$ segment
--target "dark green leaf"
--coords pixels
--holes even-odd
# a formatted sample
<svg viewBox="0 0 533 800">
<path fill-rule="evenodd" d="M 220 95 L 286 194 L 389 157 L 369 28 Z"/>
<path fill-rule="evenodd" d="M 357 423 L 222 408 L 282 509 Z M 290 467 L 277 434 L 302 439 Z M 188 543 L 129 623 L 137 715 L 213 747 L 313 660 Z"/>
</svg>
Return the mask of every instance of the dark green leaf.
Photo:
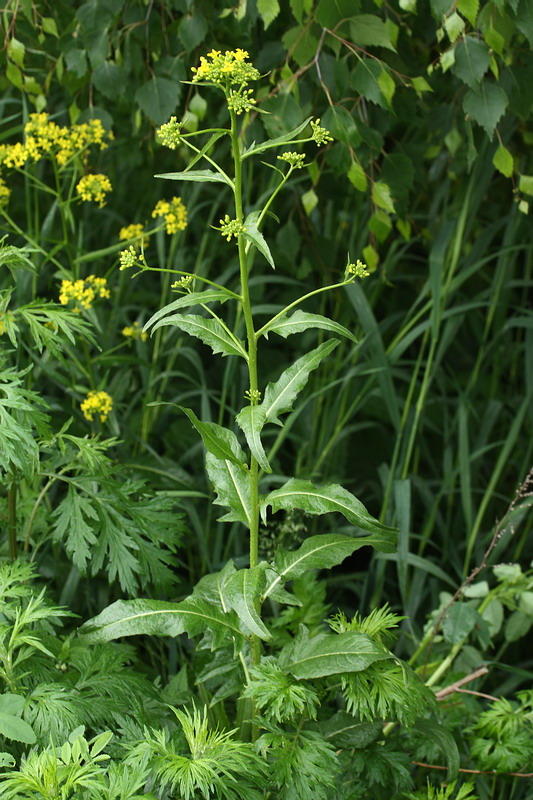
<svg viewBox="0 0 533 800">
<path fill-rule="evenodd" d="M 247 359 L 247 355 L 241 342 L 232 336 L 221 324 L 218 320 L 205 318 L 195 315 L 183 315 L 179 314 L 166 317 L 155 324 L 153 331 L 167 325 L 176 327 L 199 339 L 205 344 L 211 347 L 214 353 L 220 353 L 224 356 L 229 355 L 236 355 Z"/>
<path fill-rule="evenodd" d="M 250 504 L 250 495 L 249 476 L 242 468 L 228 460 L 219 459 L 208 452 L 206 456 L 206 470 L 216 493 L 216 504 L 228 507 L 230 511 L 220 518 L 220 521 L 238 521 L 248 527 L 251 519 Z"/>
<path fill-rule="evenodd" d="M 193 50 L 204 40 L 208 30 L 208 26 L 205 18 L 198 8 L 194 7 L 192 13 L 184 15 L 181 21 L 178 29 L 178 33 L 185 48 L 189 52 Z"/>
<path fill-rule="evenodd" d="M 338 634 L 328 634 L 308 640 L 299 637 L 295 642 L 291 656 L 286 667 L 287 671 L 299 679 L 311 679 L 324 677 L 335 674 L 362 671 L 375 662 L 392 658 L 391 654 L 382 646 L 366 635 L 354 632 L 346 632 Z"/>
<path fill-rule="evenodd" d="M 380 46 L 395 51 L 396 49 L 392 41 L 387 25 L 380 17 L 369 14 L 362 14 L 351 17 L 350 26 L 350 31 L 352 39 L 357 45 Z"/>
<path fill-rule="evenodd" d="M 262 445 L 260 434 L 263 427 L 266 421 L 266 412 L 262 406 L 249 405 L 243 408 L 236 417 L 236 421 L 244 433 L 249 447 L 252 454 L 263 470 L 269 473 L 272 471 Z"/>
<path fill-rule="evenodd" d="M 92 79 L 97 89 L 106 97 L 112 100 L 118 99 L 123 95 L 126 83 L 126 71 L 122 66 L 106 61 L 95 69 L 92 76 Z"/>
<path fill-rule="evenodd" d="M 354 748 L 361 749 L 377 739 L 382 733 L 383 729 L 383 725 L 381 721 L 375 722 L 362 722 L 345 711 L 339 711 L 324 722 L 320 723 L 320 730 L 326 740 L 332 742 L 336 748 Z"/>
<path fill-rule="evenodd" d="M 471 632 L 477 624 L 479 617 L 474 608 L 461 602 L 457 602 L 447 611 L 443 620 L 442 627 L 443 634 L 446 641 L 452 644 L 457 644 L 463 641 Z"/>
<path fill-rule="evenodd" d="M 453 68 L 453 72 L 464 82 L 473 89 L 475 90 L 488 69 L 490 64 L 490 56 L 488 47 L 483 41 L 473 36 L 465 36 L 455 48 L 455 60 Z"/>
<path fill-rule="evenodd" d="M 156 124 L 162 124 L 174 113 L 180 96 L 180 85 L 176 82 L 160 77 L 153 77 L 139 88 L 135 95 L 135 99 L 142 111 Z"/>
<path fill-rule="evenodd" d="M 508 99 L 504 90 L 499 86 L 494 83 L 484 80 L 478 90 L 469 90 L 465 96 L 463 102 L 463 109 L 477 124 L 482 126 L 491 140 L 496 126 L 508 106 Z"/>
</svg>

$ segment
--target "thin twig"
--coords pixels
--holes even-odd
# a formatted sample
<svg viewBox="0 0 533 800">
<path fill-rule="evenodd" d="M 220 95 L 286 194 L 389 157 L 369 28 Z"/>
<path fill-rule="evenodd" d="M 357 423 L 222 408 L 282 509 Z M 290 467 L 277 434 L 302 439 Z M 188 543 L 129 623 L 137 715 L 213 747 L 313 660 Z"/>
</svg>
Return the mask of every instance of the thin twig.
<svg viewBox="0 0 533 800">
<path fill-rule="evenodd" d="M 533 778 L 533 773 L 505 772 L 500 772 L 459 768 L 457 772 L 463 773 L 480 775 L 482 774 L 500 776 L 502 775 L 509 776 L 527 778 Z M 414 765 L 430 769 L 434 769 L 438 770 L 447 771 L 448 767 L 440 765 L 432 765 L 424 762 L 412 761 Z"/>
<path fill-rule="evenodd" d="M 473 672 L 436 693 L 436 698 L 440 700 L 447 696 L 460 690 L 462 686 L 488 673 L 487 667 L 483 666 Z"/>
</svg>

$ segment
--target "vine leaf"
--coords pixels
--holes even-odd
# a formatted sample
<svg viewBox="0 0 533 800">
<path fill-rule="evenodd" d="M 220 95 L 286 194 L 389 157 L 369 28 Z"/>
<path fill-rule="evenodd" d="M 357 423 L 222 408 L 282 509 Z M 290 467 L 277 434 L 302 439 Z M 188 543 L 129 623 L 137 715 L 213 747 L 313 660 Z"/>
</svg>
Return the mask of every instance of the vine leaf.
<svg viewBox="0 0 533 800">
<path fill-rule="evenodd" d="M 177 407 L 186 414 L 194 427 L 201 436 L 207 451 L 218 459 L 227 460 L 246 470 L 246 457 L 234 433 L 220 425 L 212 422 L 202 422 L 191 409 L 180 406 Z"/>
<path fill-rule="evenodd" d="M 273 332 L 285 338 L 293 334 L 306 331 L 310 328 L 324 329 L 346 337 L 355 343 L 359 343 L 357 339 L 346 327 L 323 316 L 298 310 L 290 316 L 286 316 L 270 324 L 269 323 L 263 332 L 267 339 L 268 333 Z"/>
<path fill-rule="evenodd" d="M 223 596 L 228 606 L 236 612 L 242 626 L 251 633 L 266 641 L 270 640 L 272 636 L 259 615 L 257 608 L 258 602 L 265 585 L 266 579 L 264 566 L 257 566 L 252 568 L 239 570 L 229 577 L 222 589 Z"/>
<path fill-rule="evenodd" d="M 264 237 L 257 227 L 257 224 L 260 213 L 259 211 L 254 211 L 248 215 L 244 223 L 245 230 L 244 235 L 245 238 L 254 245 L 265 258 L 273 269 L 275 269 L 275 265 L 268 245 Z"/>
<path fill-rule="evenodd" d="M 364 505 L 350 492 L 337 484 L 329 484 L 321 486 L 316 486 L 309 481 L 291 477 L 284 486 L 271 492 L 264 498 L 261 509 L 264 519 L 266 515 L 266 508 L 270 505 L 274 514 L 281 509 L 288 510 L 299 508 L 310 514 L 322 514 L 332 512 L 339 512 L 352 524 L 371 533 L 377 532 L 395 533 L 397 529 L 386 526 L 370 515 Z"/>
<path fill-rule="evenodd" d="M 247 472 L 228 459 L 220 459 L 208 452 L 206 456 L 206 467 L 209 478 L 214 487 L 216 494 L 215 504 L 229 507 L 230 511 L 220 518 L 219 521 L 238 521 L 249 527 L 251 518 L 249 478 Z"/>
<path fill-rule="evenodd" d="M 209 289 L 204 291 L 189 293 L 166 305 L 153 314 L 151 318 L 144 325 L 143 331 L 146 331 L 160 319 L 176 309 L 197 305 L 203 305 L 214 302 L 224 302 L 231 298 L 228 293 L 219 289 Z"/>
<path fill-rule="evenodd" d="M 294 579 L 311 569 L 328 569 L 339 564 L 346 558 L 362 547 L 369 545 L 382 552 L 393 552 L 396 544 L 396 535 L 391 531 L 380 531 L 367 536 L 356 538 L 341 534 L 322 534 L 307 538 L 299 548 L 293 551 L 288 551 L 280 549 L 276 552 L 272 566 L 273 571 L 269 571 L 267 585 L 263 594 L 263 598 L 267 597 L 286 581 Z"/>
<path fill-rule="evenodd" d="M 269 383 L 265 391 L 264 399 L 260 407 L 264 409 L 266 416 L 266 421 L 281 425 L 278 415 L 292 410 L 292 405 L 298 394 L 306 384 L 310 373 L 319 366 L 320 362 L 336 348 L 340 340 L 333 339 L 322 344 L 300 358 L 284 371 L 276 383 Z"/>
<path fill-rule="evenodd" d="M 260 406 L 249 405 L 244 407 L 236 417 L 236 421 L 244 433 L 249 448 L 254 457 L 265 472 L 271 473 L 272 471 L 262 445 L 260 433 L 266 421 L 266 411 Z"/>
<path fill-rule="evenodd" d="M 230 355 L 236 355 L 247 359 L 248 357 L 242 343 L 227 331 L 218 320 L 210 319 L 195 315 L 185 315 L 177 314 L 160 320 L 154 325 L 153 331 L 164 326 L 174 326 L 199 339 L 212 348 L 214 354 L 219 353 L 223 356 Z"/>
<path fill-rule="evenodd" d="M 392 654 L 381 645 L 365 634 L 354 632 L 346 632 L 338 634 L 328 634 L 311 638 L 301 632 L 295 641 L 292 651 L 285 668 L 290 673 L 298 679 L 311 679 L 324 677 L 335 674 L 362 671 L 375 662 L 393 658 Z"/>
</svg>

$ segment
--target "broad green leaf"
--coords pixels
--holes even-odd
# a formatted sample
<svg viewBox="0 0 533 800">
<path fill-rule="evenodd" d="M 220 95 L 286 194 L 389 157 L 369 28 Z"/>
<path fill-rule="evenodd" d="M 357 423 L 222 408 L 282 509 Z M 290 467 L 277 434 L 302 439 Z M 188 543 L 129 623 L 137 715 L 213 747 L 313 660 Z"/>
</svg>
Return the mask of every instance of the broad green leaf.
<svg viewBox="0 0 533 800">
<path fill-rule="evenodd" d="M 383 733 L 383 725 L 381 721 L 375 722 L 362 722 L 354 717 L 346 711 L 339 711 L 331 717 L 320 724 L 320 730 L 326 740 L 332 742 L 336 748 L 354 748 L 361 749 L 367 746 L 378 738 Z"/>
<path fill-rule="evenodd" d="M 442 625 L 442 629 L 443 635 L 446 641 L 452 644 L 457 644 L 467 637 L 474 628 L 479 620 L 479 616 L 474 608 L 462 602 L 457 602 L 449 608 L 444 617 Z"/>
<path fill-rule="evenodd" d="M 393 213 L 395 212 L 394 204 L 391 195 L 390 187 L 385 182 L 380 181 L 373 183 L 372 192 L 372 199 L 376 205 L 386 211 Z"/>
<path fill-rule="evenodd" d="M 267 29 L 271 23 L 278 15 L 280 11 L 280 7 L 279 0 L 257 0 L 257 10 L 263 22 L 265 29 Z"/>
<path fill-rule="evenodd" d="M 224 183 L 232 187 L 233 187 L 233 182 L 226 176 L 218 172 L 205 169 L 207 170 L 193 170 L 182 172 L 178 172 L 159 174 L 154 175 L 154 177 L 170 180 L 196 182 L 211 182 Z"/>
<path fill-rule="evenodd" d="M 235 611 L 241 624 L 251 633 L 266 641 L 270 640 L 272 636 L 261 619 L 258 610 L 258 602 L 266 581 L 264 567 L 258 566 L 250 569 L 242 569 L 237 571 L 228 579 L 223 588 L 223 594 L 228 606 Z"/>
<path fill-rule="evenodd" d="M 483 41 L 472 36 L 465 36 L 458 44 L 455 49 L 455 60 L 453 68 L 454 74 L 458 77 L 472 89 L 476 89 L 489 67 L 490 63 L 490 58 L 489 49 Z"/>
<path fill-rule="evenodd" d="M 533 48 L 533 7 L 532 0 L 521 0 L 516 11 L 516 15 L 515 22 L 518 29 L 524 34 L 528 41 L 531 48 Z"/>
<path fill-rule="evenodd" d="M 324 329 L 351 339 L 354 343 L 358 342 L 357 338 L 346 328 L 339 323 L 317 314 L 305 312 L 298 310 L 290 316 L 285 316 L 268 325 L 263 332 L 264 335 L 273 332 L 285 338 L 292 334 L 304 332 L 311 328 Z"/>
<path fill-rule="evenodd" d="M 286 369 L 275 383 L 269 383 L 265 391 L 264 398 L 261 407 L 266 411 L 266 422 L 281 424 L 278 415 L 292 410 L 293 403 L 299 393 L 306 385 L 310 372 L 317 368 L 322 360 L 334 350 L 339 345 L 339 340 L 329 340 L 303 356 Z"/>
<path fill-rule="evenodd" d="M 350 29 L 351 37 L 354 42 L 359 45 L 380 46 L 395 51 L 397 51 L 391 39 L 388 27 L 384 21 L 377 16 L 368 14 L 360 14 L 362 15 L 351 16 Z"/>
<path fill-rule="evenodd" d="M 282 35 L 281 39 L 286 50 L 290 52 L 292 59 L 301 68 L 314 58 L 319 47 L 319 42 L 314 33 L 313 26 L 307 24 L 295 26 Z"/>
<path fill-rule="evenodd" d="M 108 61 L 105 61 L 94 70 L 92 74 L 92 80 L 99 91 L 106 97 L 112 100 L 117 99 L 122 96 L 125 90 L 127 75 L 126 70 L 121 66 Z"/>
<path fill-rule="evenodd" d="M 352 162 L 348 171 L 347 176 L 352 185 L 359 191 L 365 192 L 368 185 L 368 181 L 365 172 L 359 163 L 352 161 Z"/>
<path fill-rule="evenodd" d="M 228 507 L 230 511 L 218 519 L 221 521 L 238 521 L 249 527 L 251 518 L 250 507 L 250 497 L 249 476 L 243 469 L 227 459 L 223 460 L 217 458 L 208 452 L 206 456 L 206 467 L 209 478 L 213 485 L 216 495 L 215 504 Z"/>
<path fill-rule="evenodd" d="M 528 175 L 522 174 L 519 178 L 519 190 L 524 193 L 528 195 L 533 195 L 533 175 Z"/>
<path fill-rule="evenodd" d="M 318 204 L 318 197 L 316 193 L 313 188 L 310 189 L 301 195 L 301 199 L 303 207 L 307 216 L 310 216 L 312 212 Z"/>
<path fill-rule="evenodd" d="M 332 29 L 342 20 L 344 20 L 352 16 L 354 11 L 354 4 L 353 0 L 320 0 L 316 12 L 316 19 L 321 27 Z"/>
<path fill-rule="evenodd" d="M 369 58 L 363 58 L 358 63 L 352 75 L 352 85 L 356 92 L 364 97 L 371 102 L 383 106 L 384 104 L 381 90 L 378 81 L 378 79 L 382 71 L 380 62 L 374 60 Z"/>
<path fill-rule="evenodd" d="M 495 152 L 493 158 L 493 164 L 498 171 L 508 178 L 513 174 L 513 158 L 511 153 L 504 145 L 500 145 Z"/>
<path fill-rule="evenodd" d="M 235 613 L 225 613 L 200 597 L 189 597 L 179 603 L 154 600 L 139 599 L 128 601 L 119 600 L 109 606 L 98 615 L 84 624 L 79 631 L 87 642 L 101 643 L 125 636 L 145 634 L 150 635 L 174 637 L 184 633 L 192 637 L 208 631 L 213 634 L 212 644 L 213 650 L 228 638 L 242 640 L 243 636 L 239 628 Z"/>
<path fill-rule="evenodd" d="M 211 347 L 214 353 L 220 353 L 224 356 L 229 355 L 242 356 L 246 361 L 248 357 L 241 342 L 231 335 L 221 324 L 218 320 L 205 318 L 195 315 L 183 315 L 179 314 L 170 316 L 158 321 L 153 328 L 153 332 L 163 326 L 174 326 L 199 339 L 205 344 Z"/>
<path fill-rule="evenodd" d="M 465 23 L 462 17 L 455 12 L 444 19 L 444 27 L 451 42 L 454 43 L 463 32 L 465 28 Z"/>
<path fill-rule="evenodd" d="M 347 632 L 338 634 L 328 634 L 312 639 L 306 639 L 297 638 L 289 662 L 285 669 L 298 679 L 311 679 L 324 677 L 335 674 L 362 671 L 375 662 L 389 659 L 393 657 L 383 646 L 364 634 L 353 632 Z"/>
<path fill-rule="evenodd" d="M 153 77 L 139 88 L 135 95 L 135 99 L 143 112 L 156 124 L 161 124 L 167 120 L 176 109 L 181 91 L 180 83 L 159 77 Z"/>
<path fill-rule="evenodd" d="M 18 40 L 14 36 L 10 38 L 7 47 L 7 51 L 9 56 L 19 67 L 23 68 L 24 66 L 25 46 L 22 42 Z"/>
<path fill-rule="evenodd" d="M 313 117 L 309 117 L 300 124 L 291 130 L 284 134 L 275 138 L 269 140 L 258 145 L 254 143 L 248 148 L 244 150 L 242 157 L 243 159 L 255 154 L 260 153 L 268 149 L 280 146 L 295 139 L 308 125 L 312 118 Z"/>
<path fill-rule="evenodd" d="M 6 738 L 33 745 L 36 741 L 36 736 L 32 727 L 26 722 L 18 717 L 0 711 L 0 735 Z"/>
<path fill-rule="evenodd" d="M 533 624 L 533 620 L 531 616 L 520 610 L 515 610 L 506 621 L 504 628 L 504 637 L 507 642 L 512 642 L 517 641 L 527 635 Z"/>
<path fill-rule="evenodd" d="M 0 712 L 10 715 L 19 716 L 21 715 L 25 704 L 25 700 L 23 696 L 10 693 L 5 693 L 0 695 Z"/>
<path fill-rule="evenodd" d="M 299 548 L 293 551 L 277 550 L 272 567 L 274 572 L 269 574 L 268 584 L 264 593 L 265 598 L 285 582 L 299 577 L 307 571 L 313 569 L 328 569 L 341 563 L 346 558 L 362 547 L 369 545 L 382 552 L 393 552 L 396 545 L 396 535 L 391 531 L 381 531 L 368 536 L 355 538 L 341 534 L 322 534 L 307 538 Z"/>
<path fill-rule="evenodd" d="M 425 78 L 421 76 L 418 76 L 411 79 L 411 82 L 416 92 L 419 97 L 425 92 L 433 92 L 432 88 Z"/>
<path fill-rule="evenodd" d="M 465 96 L 463 102 L 463 109 L 477 124 L 482 126 L 491 140 L 496 126 L 496 125 L 505 112 L 509 101 L 505 91 L 498 85 L 485 79 L 481 84 L 478 90 L 469 90 Z"/>
<path fill-rule="evenodd" d="M 197 6 L 192 6 L 191 12 L 182 16 L 178 29 L 178 34 L 186 50 L 190 52 L 200 44 L 206 36 L 208 31 L 208 25 L 206 19 Z"/>
<path fill-rule="evenodd" d="M 473 27 L 476 23 L 477 16 L 479 9 L 480 0 L 458 0 L 457 4 L 457 8 L 460 13 L 470 22 Z"/>
<path fill-rule="evenodd" d="M 234 433 L 220 425 L 212 422 L 202 422 L 191 409 L 180 406 L 177 406 L 184 412 L 201 436 L 207 450 L 218 459 L 227 460 L 241 467 L 241 469 L 246 469 L 246 460 L 244 452 L 242 450 Z"/>
<path fill-rule="evenodd" d="M 377 80 L 377 82 L 382 94 L 385 99 L 388 106 L 390 106 L 395 92 L 396 86 L 395 81 L 386 69 L 382 68 Z"/>
<path fill-rule="evenodd" d="M 258 211 L 254 211 L 248 215 L 244 222 L 245 230 L 244 236 L 248 241 L 254 245 L 265 258 L 273 269 L 275 269 L 275 265 L 269 248 L 267 243 L 257 226 L 257 222 L 260 212 Z"/>
<path fill-rule="evenodd" d="M 362 529 L 372 532 L 380 532 L 393 533 L 397 530 L 384 525 L 370 515 L 362 503 L 350 492 L 337 484 L 329 484 L 321 486 L 316 486 L 309 481 L 291 477 L 284 486 L 271 492 L 264 499 L 262 506 L 263 515 L 270 504 L 273 514 L 282 509 L 287 510 L 298 508 L 310 514 L 323 514 L 333 512 L 341 513 L 350 523 Z"/>
<path fill-rule="evenodd" d="M 244 433 L 250 450 L 262 469 L 266 472 L 271 473 L 272 471 L 262 445 L 260 434 L 263 427 L 266 421 L 266 412 L 262 406 L 256 405 L 250 405 L 243 408 L 236 417 L 236 421 Z"/>
<path fill-rule="evenodd" d="M 230 295 L 225 291 L 218 289 L 206 289 L 208 290 L 197 292 L 191 292 L 180 297 L 176 300 L 158 310 L 144 325 L 143 331 L 147 331 L 156 322 L 163 317 L 176 309 L 198 305 L 204 305 L 209 303 L 218 302 L 222 303 L 230 299 Z"/>
</svg>

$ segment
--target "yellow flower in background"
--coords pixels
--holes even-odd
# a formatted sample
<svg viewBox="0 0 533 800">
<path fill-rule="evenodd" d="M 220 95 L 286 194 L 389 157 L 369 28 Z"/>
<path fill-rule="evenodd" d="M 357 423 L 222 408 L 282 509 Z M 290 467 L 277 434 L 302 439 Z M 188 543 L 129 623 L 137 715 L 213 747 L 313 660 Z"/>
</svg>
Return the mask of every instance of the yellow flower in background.
<svg viewBox="0 0 533 800">
<path fill-rule="evenodd" d="M 100 208 L 106 204 L 106 194 L 112 190 L 112 186 L 108 177 L 102 174 L 90 174 L 82 177 L 75 188 L 83 201 L 94 202 L 98 203 Z"/>
<path fill-rule="evenodd" d="M 18 142 L 13 145 L 5 145 L 2 151 L 2 162 L 6 167 L 13 168 L 20 168 L 25 165 L 25 164 L 28 159 L 28 152 L 25 146 L 22 143 Z"/>
<path fill-rule="evenodd" d="M 180 197 L 173 197 L 171 201 L 159 200 L 151 214 L 152 218 L 164 217 L 165 221 L 167 235 L 176 233 L 180 230 L 184 230 L 187 226 L 187 210 Z"/>
<path fill-rule="evenodd" d="M 149 235 L 145 233 L 144 226 L 140 223 L 134 223 L 120 228 L 119 236 L 119 240 L 124 241 L 131 240 L 142 240 L 143 247 L 147 247 L 149 242 Z M 140 241 L 137 243 L 140 244 Z"/>
<path fill-rule="evenodd" d="M 91 275 L 84 279 L 79 279 L 75 281 L 67 280 L 62 280 L 59 298 L 60 304 L 64 305 L 73 304 L 72 310 L 78 313 L 82 310 L 87 310 L 91 308 L 93 303 L 96 298 L 110 298 L 110 292 L 107 287 L 107 279 Z"/>
<path fill-rule="evenodd" d="M 138 339 L 144 342 L 148 339 L 148 334 L 142 330 L 139 323 L 136 320 L 131 326 L 127 326 L 122 329 L 123 336 L 131 338 L 133 340 Z"/>
<path fill-rule="evenodd" d="M 95 391 L 93 390 L 88 392 L 87 396 L 80 405 L 81 410 L 84 416 L 87 420 L 92 422 L 95 415 L 99 416 L 100 422 L 104 423 L 112 409 L 113 404 L 111 396 L 106 391 Z"/>
<path fill-rule="evenodd" d="M 11 190 L 6 184 L 4 180 L 0 177 L 0 207 L 7 206 L 11 192 Z"/>
</svg>

